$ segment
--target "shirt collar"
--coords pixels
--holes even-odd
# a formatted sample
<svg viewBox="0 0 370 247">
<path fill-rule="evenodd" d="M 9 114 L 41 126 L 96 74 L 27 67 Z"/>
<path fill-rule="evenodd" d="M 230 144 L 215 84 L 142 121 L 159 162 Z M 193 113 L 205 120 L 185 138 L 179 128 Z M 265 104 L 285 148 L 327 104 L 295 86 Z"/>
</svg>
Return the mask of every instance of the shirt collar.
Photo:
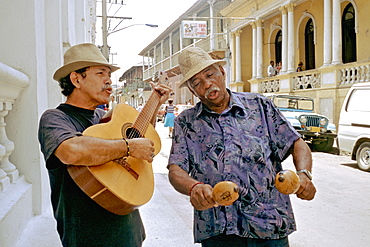
<svg viewBox="0 0 370 247">
<path fill-rule="evenodd" d="M 246 113 L 244 107 L 244 106 L 239 98 L 233 92 L 228 89 L 227 90 L 230 96 L 229 107 L 224 111 L 227 112 L 233 109 L 234 108 L 239 108 L 245 113 Z M 204 112 L 202 111 L 210 113 L 217 114 L 206 107 L 202 102 L 198 102 L 196 105 L 196 110 L 197 108 L 196 115 L 198 117 Z"/>
</svg>

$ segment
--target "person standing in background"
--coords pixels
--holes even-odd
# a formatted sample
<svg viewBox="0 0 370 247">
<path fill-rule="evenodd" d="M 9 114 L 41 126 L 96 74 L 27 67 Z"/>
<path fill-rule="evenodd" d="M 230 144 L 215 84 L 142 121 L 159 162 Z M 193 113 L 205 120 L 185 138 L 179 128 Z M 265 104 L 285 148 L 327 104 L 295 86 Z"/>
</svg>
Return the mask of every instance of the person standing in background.
<svg viewBox="0 0 370 247">
<path fill-rule="evenodd" d="M 174 121 L 175 115 L 174 113 L 176 108 L 173 104 L 173 100 L 171 99 L 168 100 L 169 105 L 165 107 L 165 116 L 164 127 L 169 127 L 169 135 L 170 139 L 172 137 L 172 133 L 174 125 Z"/>
<path fill-rule="evenodd" d="M 109 110 L 112 110 L 116 107 L 117 103 L 115 100 L 115 99 L 114 95 L 111 95 L 109 105 Z"/>
<path fill-rule="evenodd" d="M 141 104 L 139 104 L 136 109 L 138 112 L 141 112 L 143 108 L 143 105 Z"/>
<path fill-rule="evenodd" d="M 282 62 L 281 61 L 279 62 L 278 63 L 276 67 L 276 75 L 279 75 L 282 68 Z"/>
<path fill-rule="evenodd" d="M 304 63 L 300 62 L 299 61 L 298 66 L 296 70 L 296 72 L 300 72 L 304 69 L 302 69 L 303 64 Z"/>
<path fill-rule="evenodd" d="M 267 73 L 269 77 L 275 76 L 276 74 L 276 70 L 274 66 L 274 61 L 270 61 L 270 65 L 268 66 Z"/>
</svg>

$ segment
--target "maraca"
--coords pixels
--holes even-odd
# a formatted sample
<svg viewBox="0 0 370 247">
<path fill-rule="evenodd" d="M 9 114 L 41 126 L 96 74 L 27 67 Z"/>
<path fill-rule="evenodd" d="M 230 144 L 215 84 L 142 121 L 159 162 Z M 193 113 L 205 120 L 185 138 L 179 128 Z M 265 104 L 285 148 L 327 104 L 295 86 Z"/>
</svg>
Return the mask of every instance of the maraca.
<svg viewBox="0 0 370 247">
<path fill-rule="evenodd" d="M 230 181 L 223 181 L 216 184 L 213 189 L 213 200 L 219 205 L 223 206 L 227 206 L 231 205 L 238 199 L 239 195 L 239 190 L 238 186 L 234 183 Z"/>
<path fill-rule="evenodd" d="M 296 193 L 300 186 L 300 180 L 298 176 L 294 171 L 288 170 L 282 170 L 276 175 L 275 180 L 275 186 L 279 192 L 283 193 L 284 194 L 292 194 Z"/>
</svg>

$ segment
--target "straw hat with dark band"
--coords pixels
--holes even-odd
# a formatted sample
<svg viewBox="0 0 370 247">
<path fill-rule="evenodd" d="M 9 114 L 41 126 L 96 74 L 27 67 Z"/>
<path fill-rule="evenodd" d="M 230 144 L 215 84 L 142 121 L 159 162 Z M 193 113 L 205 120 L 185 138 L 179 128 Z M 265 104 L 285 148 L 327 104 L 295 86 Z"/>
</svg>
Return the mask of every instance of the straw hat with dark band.
<svg viewBox="0 0 370 247">
<path fill-rule="evenodd" d="M 217 64 L 223 67 L 227 62 L 223 60 L 216 60 L 212 59 L 208 53 L 202 49 L 198 47 L 190 47 L 181 52 L 178 59 L 180 68 L 183 78 L 180 82 L 180 88 L 186 86 L 186 82 L 195 75 L 203 70 L 213 64 Z"/>
<path fill-rule="evenodd" d="M 57 81 L 75 71 L 86 67 L 95 66 L 106 66 L 110 68 L 112 73 L 120 68 L 107 63 L 109 62 L 106 59 L 98 48 L 98 47 L 93 44 L 89 43 L 84 43 L 73 46 L 66 51 L 64 55 L 64 65 L 57 70 L 54 74 L 53 78 Z"/>
</svg>

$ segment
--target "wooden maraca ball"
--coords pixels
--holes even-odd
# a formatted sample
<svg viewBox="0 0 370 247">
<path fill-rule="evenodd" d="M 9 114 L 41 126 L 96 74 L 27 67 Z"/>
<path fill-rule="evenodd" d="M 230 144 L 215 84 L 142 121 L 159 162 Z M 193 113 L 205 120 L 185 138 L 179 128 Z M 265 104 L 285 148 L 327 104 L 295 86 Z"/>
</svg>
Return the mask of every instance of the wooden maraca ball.
<svg viewBox="0 0 370 247">
<path fill-rule="evenodd" d="M 238 186 L 234 183 L 230 181 L 223 181 L 216 184 L 213 189 L 213 198 L 215 202 L 219 205 L 223 206 L 227 206 L 231 205 L 238 199 L 239 195 L 239 190 Z"/>
<path fill-rule="evenodd" d="M 296 193 L 300 186 L 300 180 L 298 176 L 294 171 L 288 170 L 282 170 L 276 175 L 275 180 L 275 186 L 279 192 L 283 193 L 284 194 L 292 194 Z"/>
</svg>

